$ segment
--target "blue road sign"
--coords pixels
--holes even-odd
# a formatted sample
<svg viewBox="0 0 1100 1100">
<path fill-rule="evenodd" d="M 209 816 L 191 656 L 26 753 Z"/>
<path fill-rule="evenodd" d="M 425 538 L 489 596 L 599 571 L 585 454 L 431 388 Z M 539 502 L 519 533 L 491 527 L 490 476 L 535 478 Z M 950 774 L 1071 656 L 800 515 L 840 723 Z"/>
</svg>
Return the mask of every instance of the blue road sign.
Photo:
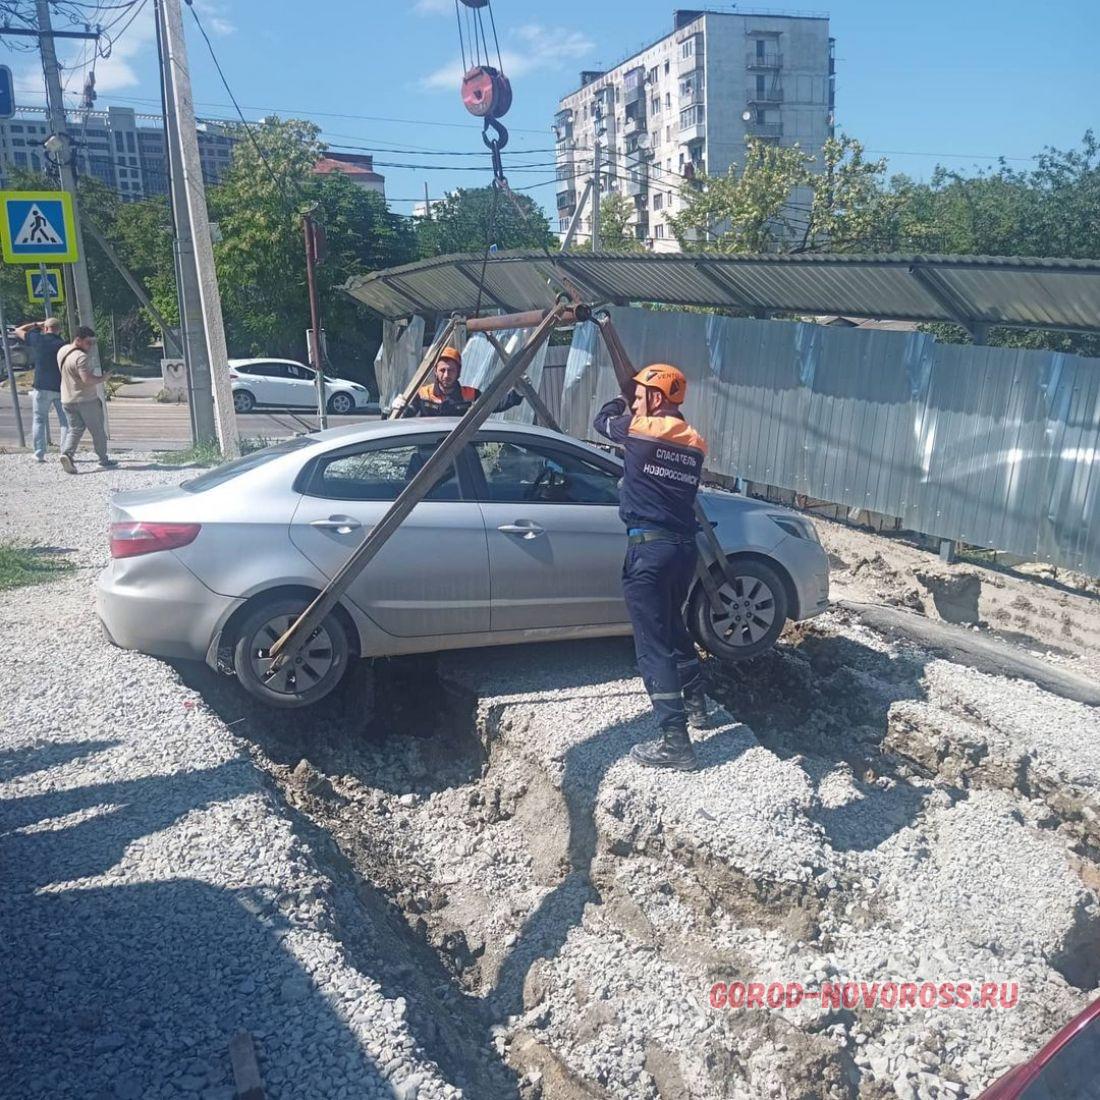
<svg viewBox="0 0 1100 1100">
<path fill-rule="evenodd" d="M 30 302 L 45 302 L 47 297 L 44 292 L 48 286 L 48 299 L 55 304 L 64 301 L 63 284 L 60 269 L 52 268 L 46 271 L 45 276 L 39 271 L 26 271 L 27 298 Z"/>
<path fill-rule="evenodd" d="M 78 257 L 71 196 L 64 192 L 7 191 L 1 193 L 0 239 L 4 260 L 10 263 L 36 263 L 50 260 L 62 263 L 74 263 Z"/>
<path fill-rule="evenodd" d="M 15 100 L 13 78 L 11 70 L 7 65 L 0 65 L 0 118 L 11 118 L 15 110 Z"/>
</svg>

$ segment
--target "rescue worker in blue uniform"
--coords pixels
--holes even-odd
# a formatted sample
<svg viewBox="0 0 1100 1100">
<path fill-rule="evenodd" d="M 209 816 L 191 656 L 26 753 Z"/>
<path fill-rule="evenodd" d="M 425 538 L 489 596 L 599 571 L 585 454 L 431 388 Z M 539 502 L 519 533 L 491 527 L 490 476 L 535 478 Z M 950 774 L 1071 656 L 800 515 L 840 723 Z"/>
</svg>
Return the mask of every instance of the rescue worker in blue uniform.
<svg viewBox="0 0 1100 1100">
<path fill-rule="evenodd" d="M 625 470 L 621 485 L 620 515 L 627 528 L 628 544 L 622 575 L 624 596 L 633 627 L 638 665 L 659 723 L 661 738 L 632 748 L 632 757 L 645 766 L 694 770 L 696 761 L 687 726 L 706 727 L 709 717 L 701 664 L 683 618 L 683 607 L 697 562 L 695 503 L 706 452 L 705 439 L 686 422 L 679 410 L 686 393 L 686 380 L 679 368 L 654 363 L 633 376 L 636 386 L 632 412 L 623 396 L 606 403 L 596 415 L 594 430 L 624 448 Z"/>
<path fill-rule="evenodd" d="M 482 393 L 477 388 L 460 385 L 459 378 L 462 364 L 461 353 L 455 347 L 445 347 L 436 362 L 434 382 L 422 386 L 407 404 L 400 395 L 394 400 L 394 407 L 401 417 L 424 417 L 463 416 Z M 494 411 L 500 413 L 522 404 L 523 397 L 514 390 L 503 398 Z"/>
</svg>

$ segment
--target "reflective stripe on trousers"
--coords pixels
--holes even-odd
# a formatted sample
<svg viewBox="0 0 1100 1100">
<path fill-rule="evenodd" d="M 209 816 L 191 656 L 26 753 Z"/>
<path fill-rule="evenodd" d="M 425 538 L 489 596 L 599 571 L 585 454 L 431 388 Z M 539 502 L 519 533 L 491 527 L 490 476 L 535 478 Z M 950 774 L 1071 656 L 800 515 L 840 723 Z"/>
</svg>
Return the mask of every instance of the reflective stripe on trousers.
<svg viewBox="0 0 1100 1100">
<path fill-rule="evenodd" d="M 695 542 L 661 539 L 628 546 L 622 574 L 624 597 L 633 627 L 637 662 L 661 729 L 686 727 L 683 691 L 696 686 L 703 674 L 692 640 L 684 622 L 682 608 L 694 574 L 698 551 Z"/>
</svg>

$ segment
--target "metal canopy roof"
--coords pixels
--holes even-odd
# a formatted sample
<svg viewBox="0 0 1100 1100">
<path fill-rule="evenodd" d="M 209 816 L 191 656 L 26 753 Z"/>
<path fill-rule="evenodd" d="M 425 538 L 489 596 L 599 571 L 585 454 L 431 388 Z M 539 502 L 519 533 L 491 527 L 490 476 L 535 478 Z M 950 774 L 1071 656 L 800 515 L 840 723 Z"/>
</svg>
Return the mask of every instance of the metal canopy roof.
<svg viewBox="0 0 1100 1100">
<path fill-rule="evenodd" d="M 531 251 L 498 253 L 488 258 L 480 308 L 515 312 L 551 305 L 562 272 L 591 303 L 661 302 L 665 304 L 733 308 L 761 317 L 773 313 L 838 314 L 895 320 L 956 322 L 968 327 L 995 325 L 1100 333 L 1100 261 L 1032 258 L 919 255 L 761 255 L 577 253 L 553 254 Z M 344 290 L 383 318 L 396 319 L 416 313 L 473 312 L 477 307 L 482 255 L 466 254 L 435 258 L 350 279 Z"/>
</svg>

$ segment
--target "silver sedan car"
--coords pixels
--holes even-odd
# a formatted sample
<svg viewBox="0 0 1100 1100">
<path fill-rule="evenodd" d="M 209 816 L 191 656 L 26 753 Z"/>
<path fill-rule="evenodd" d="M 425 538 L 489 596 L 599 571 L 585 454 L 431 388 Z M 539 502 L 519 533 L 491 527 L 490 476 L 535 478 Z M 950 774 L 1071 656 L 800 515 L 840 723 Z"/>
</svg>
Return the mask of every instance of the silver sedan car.
<svg viewBox="0 0 1100 1100">
<path fill-rule="evenodd" d="M 621 464 L 614 455 L 551 430 L 489 421 L 366 568 L 293 664 L 269 677 L 268 648 L 340 567 L 457 420 L 408 419 L 374 422 L 297 437 L 212 469 L 176 487 L 118 493 L 111 501 L 111 562 L 98 579 L 98 613 L 110 640 L 122 647 L 170 658 L 199 659 L 236 676 L 247 691 L 269 705 L 291 707 L 315 703 L 337 687 L 354 659 L 500 644 L 630 634 L 620 581 L 626 534 L 616 511 Z M 717 614 L 697 582 L 684 610 L 699 645 L 723 660 L 752 657 L 773 645 L 785 622 L 816 616 L 828 606 L 828 561 L 812 524 L 799 514 L 731 493 L 706 489 L 700 497 L 737 578 L 732 586 L 715 563 L 712 569 L 725 607 Z"/>
</svg>

